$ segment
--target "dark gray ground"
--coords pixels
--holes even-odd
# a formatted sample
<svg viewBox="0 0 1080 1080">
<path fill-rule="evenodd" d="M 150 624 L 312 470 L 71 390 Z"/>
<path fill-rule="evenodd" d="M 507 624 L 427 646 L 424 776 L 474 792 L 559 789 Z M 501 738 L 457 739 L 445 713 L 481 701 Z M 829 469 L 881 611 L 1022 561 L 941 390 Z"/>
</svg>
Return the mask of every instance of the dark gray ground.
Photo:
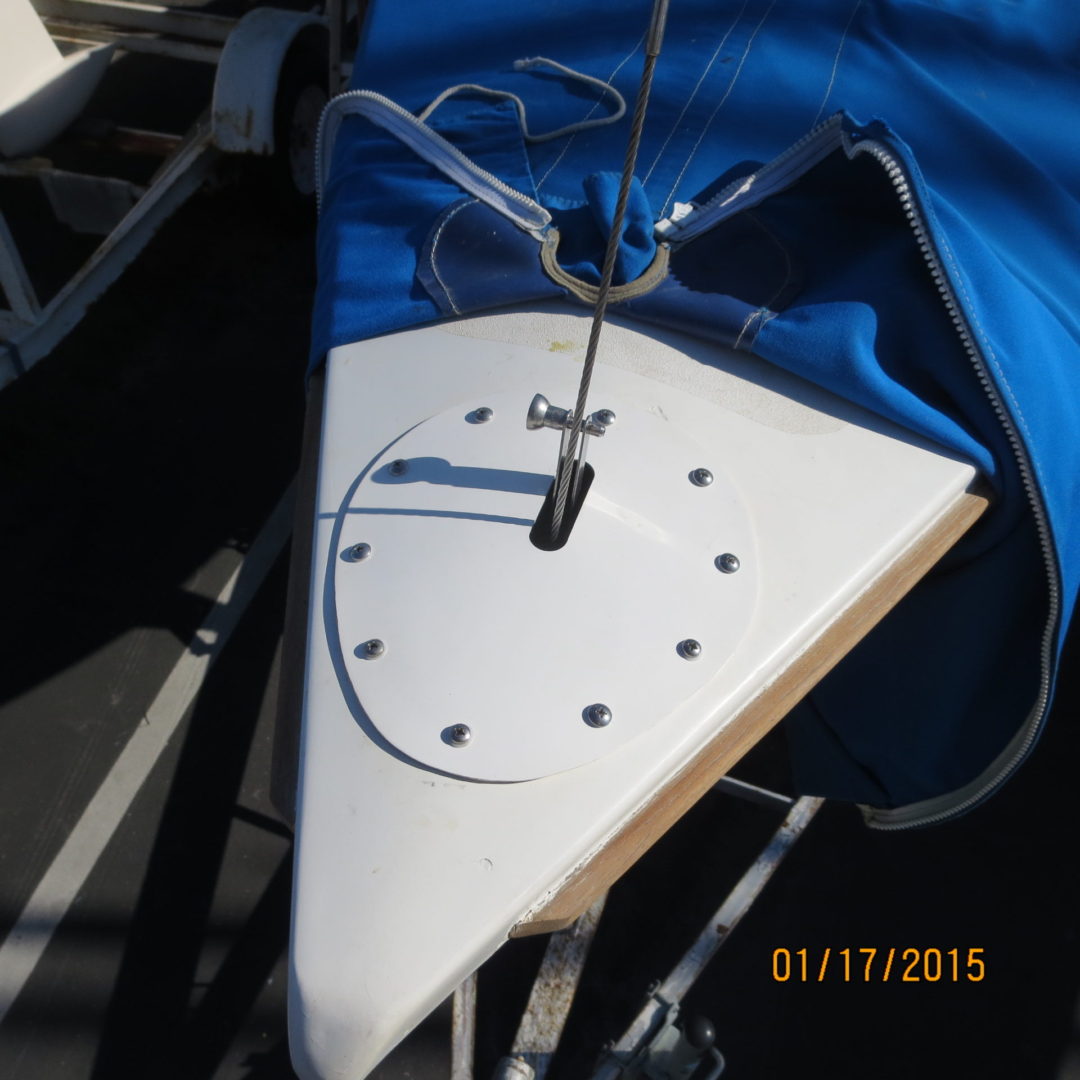
<svg viewBox="0 0 1080 1080">
<path fill-rule="evenodd" d="M 311 276 L 312 227 L 236 187 L 196 197 L 54 355 L 0 395 L 0 568 L 3 602 L 0 704 L 0 935 L 8 929 L 204 615 L 217 589 L 282 492 L 297 465 Z M 1080 748 L 1076 676 L 1067 671 L 1047 736 L 1018 779 L 981 811 L 934 831 L 872 835 L 849 807 L 826 807 L 688 1003 L 714 1019 L 732 1080 L 778 1077 L 1075 1080 L 1080 1074 L 1077 1025 L 1080 868 L 1072 827 Z M 0 1079 L 106 1080 L 110 1078 L 265 1079 L 291 1077 L 283 1031 L 291 840 L 266 796 L 286 577 L 282 559 L 241 623 L 190 714 L 144 787 L 0 1031 Z M 581 1080 L 597 1047 L 629 1020 L 648 982 L 673 964 L 774 821 L 768 813 L 711 795 L 613 891 L 555 1080 Z M 774 947 L 807 948 L 814 957 L 825 947 L 984 947 L 988 973 L 981 984 L 774 983 L 770 974 Z M 543 941 L 513 942 L 482 971 L 478 1078 L 506 1051 Z M 447 1076 L 444 1012 L 425 1025 L 376 1075 L 382 1080 Z M 782 746 L 758 753 L 750 775 L 783 784 Z"/>
</svg>

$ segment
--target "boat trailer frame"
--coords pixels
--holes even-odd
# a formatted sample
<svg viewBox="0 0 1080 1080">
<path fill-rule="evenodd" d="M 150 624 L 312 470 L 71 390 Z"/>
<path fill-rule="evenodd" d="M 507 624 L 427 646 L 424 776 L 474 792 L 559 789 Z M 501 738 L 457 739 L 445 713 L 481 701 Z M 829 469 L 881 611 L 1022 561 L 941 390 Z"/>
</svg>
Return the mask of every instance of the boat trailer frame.
<svg viewBox="0 0 1080 1080">
<path fill-rule="evenodd" d="M 289 52 L 303 34 L 318 33 L 325 41 L 331 91 L 340 85 L 344 69 L 341 53 L 345 0 L 327 0 L 323 15 L 259 6 L 238 19 L 128 0 L 32 0 L 53 41 L 69 49 L 110 42 L 119 50 L 215 65 L 212 102 L 184 136 L 118 127 L 110 133 L 110 147 L 128 152 L 161 154 L 165 159 L 145 187 L 117 177 L 57 169 L 43 156 L 0 160 L 0 178 L 35 178 L 42 184 L 57 220 L 78 231 L 104 236 L 99 246 L 47 303 L 40 301 L 9 225 L 0 211 L 0 290 L 8 304 L 0 309 L 0 389 L 49 353 L 81 319 L 90 305 L 120 276 L 162 225 L 209 177 L 222 154 L 274 154 L 275 113 L 282 70 Z"/>
<path fill-rule="evenodd" d="M 650 983 L 643 1006 L 622 1035 L 602 1048 L 590 1080 L 718 1080 L 726 1066 L 722 1054 L 714 1045 L 715 1031 L 709 1023 L 700 1019 L 682 1022 L 679 1011 L 684 997 L 746 913 L 825 801 L 813 796 L 794 798 L 726 776 L 715 785 L 715 791 L 785 811 L 785 817 L 766 845 L 706 923 L 699 935 L 665 979 Z M 602 897 L 571 926 L 551 935 L 509 1055 L 499 1060 L 492 1080 L 544 1080 L 558 1046 L 607 897 Z M 473 1080 L 478 976 L 474 973 L 453 994 L 451 1049 L 451 1080 Z"/>
</svg>

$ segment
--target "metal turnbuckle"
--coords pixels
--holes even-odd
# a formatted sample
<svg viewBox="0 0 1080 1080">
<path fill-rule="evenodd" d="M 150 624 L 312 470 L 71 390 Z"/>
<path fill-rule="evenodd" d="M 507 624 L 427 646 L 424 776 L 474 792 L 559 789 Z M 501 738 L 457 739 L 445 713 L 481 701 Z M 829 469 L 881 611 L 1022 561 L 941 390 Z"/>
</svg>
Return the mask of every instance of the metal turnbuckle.
<svg viewBox="0 0 1080 1080">
<path fill-rule="evenodd" d="M 548 428 L 562 432 L 554 476 L 553 492 L 559 492 L 566 487 L 564 480 L 565 470 L 571 470 L 569 486 L 571 504 L 576 504 L 579 499 L 587 452 L 587 436 L 602 437 L 615 421 L 615 414 L 609 409 L 601 409 L 587 417 L 580 427 L 581 438 L 577 442 L 576 454 L 570 455 L 571 435 L 575 422 L 574 415 L 570 410 L 552 405 L 544 395 L 538 393 L 532 398 L 526 418 L 526 427 L 530 430 Z M 561 526 L 561 514 L 554 523 L 556 530 Z"/>
</svg>

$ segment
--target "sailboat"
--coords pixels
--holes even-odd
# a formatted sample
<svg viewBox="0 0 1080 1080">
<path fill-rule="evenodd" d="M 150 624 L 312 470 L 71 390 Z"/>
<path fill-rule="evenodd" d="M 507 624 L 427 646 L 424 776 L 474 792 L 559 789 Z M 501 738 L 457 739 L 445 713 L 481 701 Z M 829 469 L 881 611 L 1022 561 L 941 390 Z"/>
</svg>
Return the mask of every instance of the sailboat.
<svg viewBox="0 0 1080 1080">
<path fill-rule="evenodd" d="M 882 123 L 826 110 L 877 105 L 878 15 L 839 2 L 823 5 L 805 42 L 774 4 L 674 5 L 658 63 L 663 17 L 616 4 L 552 4 L 544 19 L 479 3 L 404 11 L 373 5 L 350 90 L 328 105 L 321 132 L 322 211 L 304 491 L 294 566 L 287 667 L 296 728 L 286 725 L 279 760 L 295 764 L 296 867 L 291 955 L 290 1046 L 301 1077 L 358 1080 L 508 937 L 567 927 L 747 750 L 816 687 L 814 701 L 786 721 L 802 788 L 859 803 L 872 826 L 898 829 L 945 819 L 988 798 L 1029 753 L 1043 722 L 1076 580 L 1067 512 L 1076 447 L 1042 448 L 1078 409 L 1076 396 L 1044 393 L 1068 377 L 1063 363 L 1033 377 L 1012 345 L 1021 331 L 1076 357 L 1075 327 L 1030 282 L 1063 254 L 1052 235 L 1023 276 L 1002 260 L 1009 234 L 995 231 L 989 195 L 963 219 L 922 176 L 911 148 Z M 647 120 L 623 108 L 644 59 L 658 68 Z M 610 171 L 629 128 L 642 138 L 619 177 Z M 902 29 L 888 47 L 917 55 L 923 39 Z M 778 77 L 780 56 L 800 65 L 798 93 Z M 906 117 L 910 121 L 930 89 L 917 80 Z M 786 150 L 777 133 L 810 120 Z"/>
</svg>

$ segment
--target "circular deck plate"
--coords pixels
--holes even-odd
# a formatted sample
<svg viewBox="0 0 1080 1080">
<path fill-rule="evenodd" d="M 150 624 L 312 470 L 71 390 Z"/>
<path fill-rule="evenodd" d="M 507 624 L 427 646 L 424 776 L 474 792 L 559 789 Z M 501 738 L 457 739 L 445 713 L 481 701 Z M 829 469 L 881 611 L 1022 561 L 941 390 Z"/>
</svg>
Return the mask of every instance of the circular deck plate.
<svg viewBox="0 0 1080 1080">
<path fill-rule="evenodd" d="M 554 430 L 528 431 L 523 423 L 531 392 L 495 394 L 432 417 L 412 428 L 367 468 L 343 514 L 334 580 L 336 615 L 345 668 L 367 716 L 386 740 L 415 761 L 454 775 L 489 781 L 524 781 L 580 766 L 614 750 L 658 722 L 705 687 L 739 644 L 753 614 L 757 573 L 752 529 L 743 503 L 720 463 L 667 419 L 634 405 L 634 395 L 608 392 L 602 404 L 615 410 L 619 419 L 603 439 L 590 439 L 589 456 L 596 477 L 568 544 L 554 553 L 534 548 L 528 535 L 550 485 L 559 436 Z M 589 726 L 582 712 L 597 702 L 609 706 L 613 719 L 604 727 Z M 720 573 L 713 560 L 726 551 L 739 556 L 738 573 Z M 690 637 L 701 643 L 701 655 L 692 661 L 680 654 L 679 643 Z M 449 730 L 460 723 L 471 729 L 467 746 L 453 746 Z M 691 471 L 708 467 L 716 479 L 704 488 L 690 482 Z M 381 656 L 365 659 L 362 645 L 373 638 L 385 643 Z M 476 424 L 472 411 L 481 404 L 495 410 L 491 421 Z M 371 545 L 370 557 L 354 561 L 349 550 L 361 542 Z M 400 475 L 390 466 L 395 460 L 408 463 Z"/>
</svg>

